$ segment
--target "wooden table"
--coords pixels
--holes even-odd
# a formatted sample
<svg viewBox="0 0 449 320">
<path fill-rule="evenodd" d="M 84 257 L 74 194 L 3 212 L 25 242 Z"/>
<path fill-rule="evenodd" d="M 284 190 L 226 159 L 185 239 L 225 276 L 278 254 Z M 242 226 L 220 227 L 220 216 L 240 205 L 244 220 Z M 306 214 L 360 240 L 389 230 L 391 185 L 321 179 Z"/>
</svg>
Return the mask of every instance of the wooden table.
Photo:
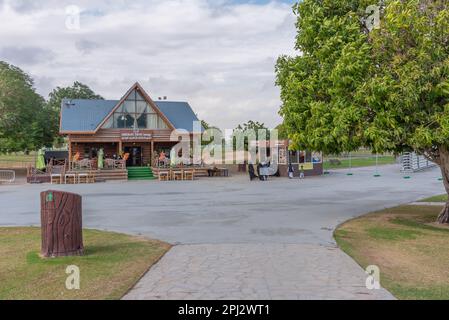
<svg viewBox="0 0 449 320">
<path fill-rule="evenodd" d="M 169 169 L 160 169 L 158 173 L 159 177 L 159 181 L 176 180 L 193 180 L 195 175 L 195 171 L 194 169 L 178 168 L 171 168 Z M 186 178 L 186 172 L 189 177 L 189 179 Z"/>
<path fill-rule="evenodd" d="M 208 169 L 208 176 L 211 177 L 229 177 L 229 169 L 225 168 L 211 168 L 213 169 Z"/>
</svg>

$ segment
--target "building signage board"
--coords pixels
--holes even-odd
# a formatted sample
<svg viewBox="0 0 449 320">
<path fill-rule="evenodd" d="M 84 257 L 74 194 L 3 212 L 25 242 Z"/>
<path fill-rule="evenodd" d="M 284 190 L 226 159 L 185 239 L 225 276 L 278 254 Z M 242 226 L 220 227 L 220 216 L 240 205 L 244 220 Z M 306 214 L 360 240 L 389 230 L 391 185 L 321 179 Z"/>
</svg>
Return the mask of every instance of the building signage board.
<svg viewBox="0 0 449 320">
<path fill-rule="evenodd" d="M 122 132 L 121 135 L 121 140 L 124 141 L 134 141 L 151 140 L 153 136 L 152 134 L 143 133 L 138 131 L 133 131 L 135 132 Z"/>
</svg>

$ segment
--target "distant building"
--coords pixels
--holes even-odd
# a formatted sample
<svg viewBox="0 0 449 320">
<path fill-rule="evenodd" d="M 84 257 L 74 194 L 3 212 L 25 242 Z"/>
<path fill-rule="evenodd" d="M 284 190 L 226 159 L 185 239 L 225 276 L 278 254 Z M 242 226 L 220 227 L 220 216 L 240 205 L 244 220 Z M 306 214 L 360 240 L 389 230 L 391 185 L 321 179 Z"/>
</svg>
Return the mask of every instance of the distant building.
<svg viewBox="0 0 449 320">
<path fill-rule="evenodd" d="M 279 173 L 283 177 L 287 177 L 289 164 L 292 164 L 294 177 L 299 177 L 301 169 L 301 166 L 306 176 L 312 176 L 321 175 L 324 173 L 323 166 L 323 158 L 321 152 L 299 151 L 289 151 L 290 140 L 279 140 L 274 143 L 276 150 L 277 148 Z M 267 157 L 272 157 L 272 146 L 270 146 L 271 141 L 266 141 Z M 260 148 L 260 141 L 255 144 Z"/>
</svg>

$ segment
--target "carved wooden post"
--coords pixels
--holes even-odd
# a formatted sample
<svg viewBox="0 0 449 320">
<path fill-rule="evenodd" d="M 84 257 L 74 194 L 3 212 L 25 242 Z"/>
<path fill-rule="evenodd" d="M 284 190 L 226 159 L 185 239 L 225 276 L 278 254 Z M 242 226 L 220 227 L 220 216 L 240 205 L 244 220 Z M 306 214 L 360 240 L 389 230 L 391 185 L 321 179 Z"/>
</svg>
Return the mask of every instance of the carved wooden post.
<svg viewBox="0 0 449 320">
<path fill-rule="evenodd" d="M 80 195 L 65 192 L 49 190 L 41 193 L 41 221 L 42 243 L 42 248 L 41 252 L 42 256 L 47 257 L 70 256 L 83 254 L 82 223 L 82 199 Z"/>
</svg>

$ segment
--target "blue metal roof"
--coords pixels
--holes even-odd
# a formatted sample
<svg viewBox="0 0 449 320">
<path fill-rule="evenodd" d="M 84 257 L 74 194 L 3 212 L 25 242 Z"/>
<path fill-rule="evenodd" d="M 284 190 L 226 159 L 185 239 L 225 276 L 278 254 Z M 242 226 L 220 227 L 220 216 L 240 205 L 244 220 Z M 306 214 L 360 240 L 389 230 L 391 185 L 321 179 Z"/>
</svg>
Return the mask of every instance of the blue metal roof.
<svg viewBox="0 0 449 320">
<path fill-rule="evenodd" d="M 119 100 L 97 100 L 75 99 L 66 99 L 62 101 L 61 120 L 61 132 L 93 132 L 98 126 L 109 114 L 119 102 Z M 193 121 L 199 121 L 188 103 L 184 102 L 154 101 L 157 106 L 173 125 L 177 129 L 183 129 L 193 133 Z"/>
<path fill-rule="evenodd" d="M 173 125 L 177 129 L 183 129 L 189 132 L 193 132 L 193 121 L 199 121 L 197 117 L 193 111 L 190 105 L 186 102 L 181 102 L 159 101 L 154 101 L 157 106 L 160 110 L 168 119 Z"/>
<path fill-rule="evenodd" d="M 98 126 L 119 102 L 114 100 L 97 100 L 75 99 L 65 99 L 62 101 L 61 120 L 61 131 L 64 132 L 72 131 L 77 132 L 89 132 L 94 131 Z"/>
</svg>

